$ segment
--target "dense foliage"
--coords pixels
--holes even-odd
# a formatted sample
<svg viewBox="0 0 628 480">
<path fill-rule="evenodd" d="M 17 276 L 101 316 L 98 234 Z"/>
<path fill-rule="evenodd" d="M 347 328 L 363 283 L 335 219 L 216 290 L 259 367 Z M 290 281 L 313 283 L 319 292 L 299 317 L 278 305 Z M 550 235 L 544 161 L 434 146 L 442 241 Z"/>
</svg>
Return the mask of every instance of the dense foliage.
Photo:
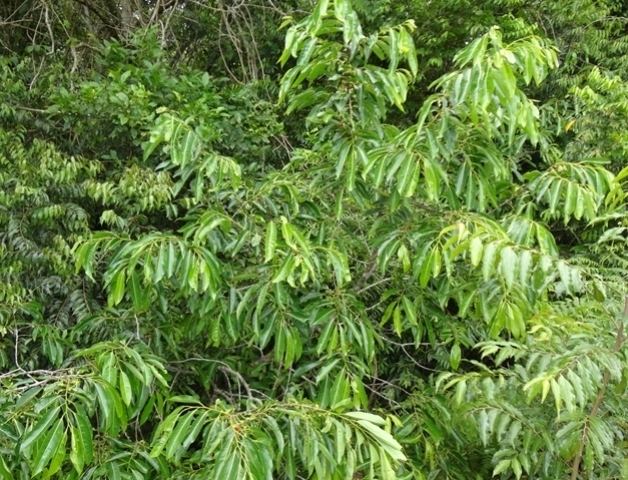
<svg viewBox="0 0 628 480">
<path fill-rule="evenodd" d="M 421 0 L 286 0 L 251 2 L 247 0 L 5 0 L 0 13 L 0 479 L 243 479 L 619 479 L 628 477 L 628 429 L 626 325 L 628 316 L 628 10 L 621 1 Z"/>
</svg>

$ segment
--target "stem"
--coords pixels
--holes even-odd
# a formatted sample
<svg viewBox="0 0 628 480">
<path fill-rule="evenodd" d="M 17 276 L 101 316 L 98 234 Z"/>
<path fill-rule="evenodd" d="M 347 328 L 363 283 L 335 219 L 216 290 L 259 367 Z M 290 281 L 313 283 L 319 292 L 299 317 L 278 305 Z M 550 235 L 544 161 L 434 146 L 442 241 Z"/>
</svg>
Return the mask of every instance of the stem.
<svg viewBox="0 0 628 480">
<path fill-rule="evenodd" d="M 585 421 L 578 452 L 573 461 L 572 465 L 571 480 L 577 480 L 584 451 L 586 441 L 589 429 L 589 424 L 588 420 L 596 415 L 602 403 L 603 399 L 610 377 L 610 373 L 607 369 L 603 375 L 602 384 L 592 406 L 589 416 Z M 628 294 L 625 298 L 624 311 L 618 327 L 613 352 L 619 352 L 624 341 L 624 323 L 628 317 Z"/>
</svg>

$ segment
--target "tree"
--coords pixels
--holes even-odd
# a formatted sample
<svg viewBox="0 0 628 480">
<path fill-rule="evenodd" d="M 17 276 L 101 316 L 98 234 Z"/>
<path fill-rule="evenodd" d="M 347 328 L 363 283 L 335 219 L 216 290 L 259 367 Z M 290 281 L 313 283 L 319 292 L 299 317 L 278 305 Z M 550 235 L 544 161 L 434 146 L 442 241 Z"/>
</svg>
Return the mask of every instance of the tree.
<svg viewBox="0 0 628 480">
<path fill-rule="evenodd" d="M 426 14 L 440 15 L 456 40 L 417 49 L 415 39 L 426 36 L 411 19 L 392 23 L 400 14 L 384 1 L 373 2 L 379 25 L 366 24 L 348 0 L 321 0 L 305 12 L 289 3 L 270 4 L 261 26 L 244 34 L 261 41 L 248 51 L 236 33 L 216 75 L 201 71 L 196 53 L 172 66 L 178 38 L 196 38 L 227 21 L 245 21 L 246 12 L 218 3 L 207 8 L 197 2 L 138 2 L 134 9 L 113 9 L 121 20 L 109 32 L 102 13 L 114 3 L 91 1 L 80 7 L 68 1 L 65 15 L 45 1 L 12 6 L 25 36 L 15 37 L 0 64 L 4 89 L 0 114 L 0 258 L 2 281 L 0 288 L 0 478 L 250 479 L 619 478 L 627 471 L 621 448 L 626 422 L 626 237 L 625 86 L 615 54 L 594 50 L 597 66 L 580 69 L 577 61 L 559 63 L 563 41 L 573 33 L 561 12 L 543 5 L 540 24 L 562 25 L 554 42 L 529 20 L 534 10 L 515 1 L 517 18 L 495 27 L 504 18 L 495 2 L 484 2 L 473 34 L 452 28 L 459 4 L 438 2 Z M 284 51 L 274 56 L 272 21 L 286 12 Z M 37 11 L 49 27 L 43 44 L 27 46 Z M 585 4 L 594 20 L 621 7 Z M 67 26 L 68 15 L 79 15 L 87 27 Z M 90 54 L 77 57 L 79 37 Z M 417 1 L 400 13 L 425 6 Z"/>
</svg>

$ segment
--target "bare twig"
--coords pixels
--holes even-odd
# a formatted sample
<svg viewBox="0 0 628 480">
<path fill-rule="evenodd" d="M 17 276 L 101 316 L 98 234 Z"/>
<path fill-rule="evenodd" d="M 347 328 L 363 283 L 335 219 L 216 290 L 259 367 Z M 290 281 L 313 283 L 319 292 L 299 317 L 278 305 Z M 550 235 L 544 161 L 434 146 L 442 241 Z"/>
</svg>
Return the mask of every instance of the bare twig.
<svg viewBox="0 0 628 480">
<path fill-rule="evenodd" d="M 50 11 L 49 6 L 46 2 L 44 8 L 44 18 L 45 22 L 49 35 L 51 43 L 51 49 L 50 54 L 53 54 L 55 51 L 55 38 L 52 27 L 50 19 Z"/>
<path fill-rule="evenodd" d="M 360 294 L 377 286 L 383 283 L 385 283 L 391 280 L 391 278 L 390 277 L 386 277 L 381 279 L 380 279 L 371 284 L 365 286 L 357 291 L 356 294 Z"/>
<path fill-rule="evenodd" d="M 23 106 L 17 105 L 15 105 L 10 107 L 18 110 L 22 110 L 31 112 L 40 113 L 47 113 L 47 110 L 45 109 L 34 108 Z"/>
<path fill-rule="evenodd" d="M 106 13 L 104 13 L 98 8 L 94 5 L 86 0 L 75 0 L 79 3 L 85 7 L 88 11 L 92 13 L 102 22 L 103 26 L 109 30 L 113 34 L 117 37 L 119 32 L 117 27 L 111 23 L 112 18 L 107 18 Z"/>
<path fill-rule="evenodd" d="M 174 15 L 177 9 L 178 5 L 178 0 L 175 0 L 173 4 L 167 8 L 171 8 L 170 14 L 166 17 L 166 21 L 161 23 L 162 27 L 162 38 L 161 43 L 163 48 L 166 44 L 166 34 L 168 30 L 170 22 Z M 175 43 L 179 44 L 174 36 L 173 36 Z"/>
</svg>

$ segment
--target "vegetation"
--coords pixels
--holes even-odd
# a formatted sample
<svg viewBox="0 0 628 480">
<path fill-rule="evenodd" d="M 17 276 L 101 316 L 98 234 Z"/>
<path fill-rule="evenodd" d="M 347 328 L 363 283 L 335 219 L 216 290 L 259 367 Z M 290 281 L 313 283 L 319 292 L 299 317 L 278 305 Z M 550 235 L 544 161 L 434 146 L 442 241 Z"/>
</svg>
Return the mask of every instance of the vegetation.
<svg viewBox="0 0 628 480">
<path fill-rule="evenodd" d="M 563 0 L 533 3 L 519 0 L 317 0 L 4 0 L 0 12 L 0 480 L 95 479 L 337 480 L 366 479 L 627 479 L 626 436 L 628 429 L 626 325 L 628 321 L 628 10 L 623 1 Z"/>
</svg>

